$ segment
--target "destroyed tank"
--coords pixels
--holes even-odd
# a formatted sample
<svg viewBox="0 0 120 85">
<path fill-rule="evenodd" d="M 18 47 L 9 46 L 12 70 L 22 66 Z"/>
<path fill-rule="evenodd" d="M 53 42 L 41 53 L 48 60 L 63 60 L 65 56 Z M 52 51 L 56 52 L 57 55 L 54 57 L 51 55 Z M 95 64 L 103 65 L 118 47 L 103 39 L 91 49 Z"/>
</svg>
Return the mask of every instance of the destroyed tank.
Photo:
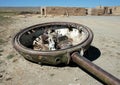
<svg viewBox="0 0 120 85">
<path fill-rule="evenodd" d="M 16 34 L 13 40 L 13 45 L 16 50 L 27 59 L 34 62 L 41 64 L 59 65 L 60 64 L 69 64 L 71 58 L 70 57 L 70 53 L 74 52 L 72 51 L 77 51 L 81 54 L 83 55 L 84 51 L 89 47 L 93 39 L 93 34 L 91 30 L 87 27 L 83 25 L 75 23 L 67 22 L 47 22 L 49 23 L 44 23 L 36 25 L 29 27 L 26 28 L 22 30 L 18 33 Z M 52 39 L 51 37 L 52 35 Z"/>
<path fill-rule="evenodd" d="M 93 39 L 93 34 L 91 30 L 87 27 L 83 25 L 75 23 L 67 22 L 47 22 L 49 23 L 44 23 L 36 25 L 26 28 L 22 30 L 18 33 L 15 36 L 13 40 L 13 45 L 16 50 L 27 59 L 34 62 L 41 64 L 55 65 L 66 64 L 66 65 L 70 63 L 70 61 L 72 61 L 100 80 L 106 85 L 120 85 L 120 80 L 109 73 L 105 71 L 98 66 L 93 63 L 87 59 L 82 55 L 85 53 L 83 52 L 87 50 L 91 43 Z"/>
</svg>

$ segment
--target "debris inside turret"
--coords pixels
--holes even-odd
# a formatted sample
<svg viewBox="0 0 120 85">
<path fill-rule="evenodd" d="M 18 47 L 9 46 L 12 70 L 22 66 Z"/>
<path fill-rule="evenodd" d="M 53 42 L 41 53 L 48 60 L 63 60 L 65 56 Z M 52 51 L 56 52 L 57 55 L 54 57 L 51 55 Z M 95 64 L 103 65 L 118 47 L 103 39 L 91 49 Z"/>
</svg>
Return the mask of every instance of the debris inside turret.
<svg viewBox="0 0 120 85">
<path fill-rule="evenodd" d="M 56 50 L 65 49 L 78 44 L 79 43 L 85 38 L 85 33 L 80 30 L 81 29 L 72 28 L 68 29 L 70 28 L 62 28 L 58 29 L 50 29 L 44 30 L 44 33 L 38 37 L 33 41 L 33 49 L 36 50 L 41 50 L 39 51 L 43 50 L 41 51 L 50 50 Z"/>
</svg>

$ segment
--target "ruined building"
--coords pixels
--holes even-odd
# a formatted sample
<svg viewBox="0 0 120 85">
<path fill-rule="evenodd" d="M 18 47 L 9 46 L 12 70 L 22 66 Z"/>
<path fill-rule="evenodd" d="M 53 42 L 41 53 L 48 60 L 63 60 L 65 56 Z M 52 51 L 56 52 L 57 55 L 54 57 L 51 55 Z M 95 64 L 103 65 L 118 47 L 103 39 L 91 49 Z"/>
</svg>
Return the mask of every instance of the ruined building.
<svg viewBox="0 0 120 85">
<path fill-rule="evenodd" d="M 73 7 L 41 7 L 41 15 L 46 15 L 44 16 L 48 15 L 49 17 L 49 15 L 58 16 L 63 16 L 61 15 L 70 16 L 81 16 L 88 15 L 85 13 L 87 13 L 85 8 Z"/>
<path fill-rule="evenodd" d="M 50 16 L 48 15 L 57 16 L 63 16 L 61 15 L 68 16 L 83 16 L 90 15 L 103 16 L 101 15 L 109 16 L 116 15 L 120 15 L 120 6 L 112 7 L 105 7 L 99 6 L 95 8 L 87 8 L 73 7 L 41 7 L 41 15 L 43 15 L 47 16 L 45 15 Z"/>
<path fill-rule="evenodd" d="M 82 16 L 91 15 L 95 16 L 93 15 L 98 16 L 115 16 L 113 15 L 117 16 L 120 15 L 120 6 L 110 6 L 112 7 L 104 6 L 99 6 L 95 8 L 90 8 L 74 7 L 0 7 L 0 13 L 3 12 L 12 12 L 23 13 L 21 12 L 25 13 L 29 13 L 33 14 L 31 13 L 35 14 L 33 13 L 41 14 L 41 16 Z"/>
<path fill-rule="evenodd" d="M 115 15 L 120 15 L 120 6 L 115 6 L 117 7 L 112 7 L 112 14 Z"/>
<path fill-rule="evenodd" d="M 97 15 L 99 16 L 102 15 L 100 16 L 105 15 L 109 15 L 107 16 L 112 15 L 120 15 L 120 6 L 114 7 L 106 7 L 98 6 L 100 7 L 92 8 L 88 8 L 88 14 L 91 15 Z"/>
</svg>

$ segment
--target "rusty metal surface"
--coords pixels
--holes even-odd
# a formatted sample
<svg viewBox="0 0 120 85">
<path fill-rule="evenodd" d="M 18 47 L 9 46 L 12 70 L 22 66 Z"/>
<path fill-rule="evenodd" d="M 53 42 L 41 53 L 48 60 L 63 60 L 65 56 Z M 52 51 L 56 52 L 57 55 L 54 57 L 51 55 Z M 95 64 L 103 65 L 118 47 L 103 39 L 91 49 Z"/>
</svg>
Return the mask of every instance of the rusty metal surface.
<svg viewBox="0 0 120 85">
<path fill-rule="evenodd" d="M 74 51 L 79 51 L 82 47 L 84 50 L 84 51 L 89 47 L 93 39 L 93 34 L 91 30 L 87 27 L 83 25 L 75 23 L 67 22 L 47 22 L 49 23 L 44 23 L 36 25 L 26 28 L 22 30 L 18 33 L 15 36 L 13 40 L 13 44 L 14 48 L 18 51 L 27 59 L 35 62 L 39 62 L 47 64 L 56 65 L 62 63 L 68 64 L 70 60 L 69 54 Z M 61 26 L 66 26 L 70 28 L 73 27 L 77 29 L 79 29 L 81 26 L 81 30 L 85 32 L 86 33 L 86 37 L 83 41 L 76 45 L 69 48 L 64 49 L 60 50 L 50 51 L 37 51 L 29 48 L 24 45 L 24 43 L 30 44 L 30 43 L 34 41 L 32 40 L 34 37 L 38 37 L 39 36 L 36 34 L 41 34 L 38 32 L 44 32 L 41 30 L 44 30 L 48 28 L 48 27 L 52 26 L 50 27 Z M 55 60 L 58 58 L 61 58 L 58 60 L 60 60 L 59 62 Z M 46 57 L 51 56 L 51 59 L 50 59 Z"/>
<path fill-rule="evenodd" d="M 101 80 L 108 85 L 120 85 L 120 80 L 115 77 L 109 73 L 105 71 L 98 66 L 94 64 L 90 61 L 84 57 L 79 54 L 80 53 L 74 52 L 71 56 L 72 60 L 80 66 L 95 76 Z"/>
</svg>

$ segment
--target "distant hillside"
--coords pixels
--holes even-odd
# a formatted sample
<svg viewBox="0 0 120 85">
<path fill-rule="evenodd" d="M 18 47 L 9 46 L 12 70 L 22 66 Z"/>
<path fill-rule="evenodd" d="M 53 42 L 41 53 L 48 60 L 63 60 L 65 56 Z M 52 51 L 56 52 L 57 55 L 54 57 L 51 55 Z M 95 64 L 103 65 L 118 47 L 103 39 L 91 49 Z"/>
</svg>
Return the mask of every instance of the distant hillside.
<svg viewBox="0 0 120 85">
<path fill-rule="evenodd" d="M 0 12 L 40 12 L 40 7 L 0 7 Z"/>
</svg>

